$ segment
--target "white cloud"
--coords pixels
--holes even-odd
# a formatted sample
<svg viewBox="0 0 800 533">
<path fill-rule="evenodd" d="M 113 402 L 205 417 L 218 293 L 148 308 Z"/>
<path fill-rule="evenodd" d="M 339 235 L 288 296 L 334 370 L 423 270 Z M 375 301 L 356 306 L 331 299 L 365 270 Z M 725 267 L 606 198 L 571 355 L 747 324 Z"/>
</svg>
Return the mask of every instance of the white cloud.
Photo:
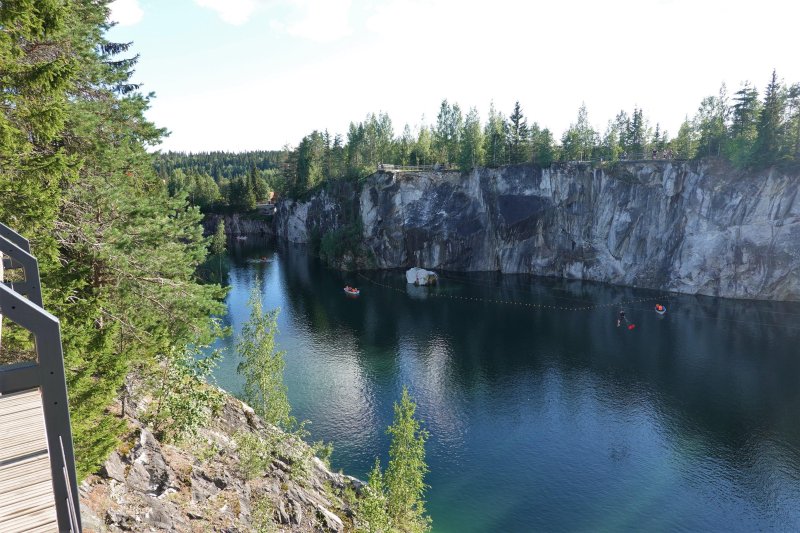
<svg viewBox="0 0 800 533">
<path fill-rule="evenodd" d="M 226 22 L 233 25 L 241 25 L 247 22 L 260 5 L 264 4 L 267 2 L 256 0 L 194 0 L 197 5 L 208 8 L 218 13 L 221 19 Z"/>
<path fill-rule="evenodd" d="M 349 17 L 351 5 L 351 0 L 292 0 L 291 4 L 299 11 L 299 17 L 284 26 L 286 32 L 293 36 L 320 42 L 334 41 L 351 33 L 351 29 L 349 25 Z"/>
<path fill-rule="evenodd" d="M 110 9 L 109 20 L 116 22 L 121 26 L 131 26 L 137 24 L 142 20 L 144 13 L 137 0 L 115 0 L 108 5 Z"/>
<path fill-rule="evenodd" d="M 224 22 L 234 25 L 242 25 L 248 22 L 257 11 L 268 8 L 274 13 L 270 25 L 273 30 L 293 36 L 319 42 L 328 42 L 336 40 L 351 33 L 349 21 L 352 0 L 194 0 L 198 6 L 208 8 L 216 12 Z"/>
</svg>

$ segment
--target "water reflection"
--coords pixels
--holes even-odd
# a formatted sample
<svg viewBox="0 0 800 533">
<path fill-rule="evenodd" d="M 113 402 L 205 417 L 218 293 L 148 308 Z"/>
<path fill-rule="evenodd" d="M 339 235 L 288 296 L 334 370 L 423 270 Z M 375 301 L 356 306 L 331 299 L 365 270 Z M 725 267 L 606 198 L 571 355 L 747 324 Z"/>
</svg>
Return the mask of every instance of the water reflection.
<svg viewBox="0 0 800 533">
<path fill-rule="evenodd" d="M 260 247 L 237 251 L 230 271 L 229 322 L 237 330 L 246 318 L 246 295 L 257 279 L 262 281 L 265 307 L 281 307 L 279 344 L 287 351 L 287 384 L 297 416 L 311 420 L 313 437 L 334 441 L 334 466 L 363 477 L 378 454 L 385 460 L 388 441 L 385 431 L 401 387 L 408 384 L 432 435 L 429 445 L 429 505 L 438 531 L 500 531 L 599 529 L 690 529 L 715 530 L 800 529 L 800 391 L 796 386 L 800 363 L 794 344 L 800 332 L 800 304 L 747 302 L 674 295 L 658 300 L 669 308 L 662 318 L 652 310 L 659 293 L 574 281 L 488 274 L 447 273 L 436 289 L 408 288 L 400 272 L 369 272 L 367 277 L 323 269 L 300 246 L 277 249 L 273 263 L 248 264 L 245 259 L 265 254 Z M 223 386 L 236 390 L 241 384 L 229 359 L 218 373 Z M 620 302 L 636 329 L 616 328 L 615 320 Z M 361 287 L 361 298 L 346 298 L 341 289 L 346 284 Z M 491 303 L 489 299 L 536 304 L 545 308 Z M 558 309 L 598 305 L 609 306 L 583 311 Z"/>
</svg>

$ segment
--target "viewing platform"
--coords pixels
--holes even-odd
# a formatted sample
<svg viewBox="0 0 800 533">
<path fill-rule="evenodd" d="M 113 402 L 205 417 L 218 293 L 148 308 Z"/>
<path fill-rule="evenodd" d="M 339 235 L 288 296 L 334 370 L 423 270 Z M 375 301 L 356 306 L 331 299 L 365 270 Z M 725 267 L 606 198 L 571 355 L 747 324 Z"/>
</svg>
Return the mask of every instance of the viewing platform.
<svg viewBox="0 0 800 533">
<path fill-rule="evenodd" d="M 31 255 L 28 241 L 4 225 L 0 223 L 0 533 L 37 532 L 82 532 L 59 321 L 43 309 L 37 259 Z M 3 344 L 4 325 L 8 339 L 9 329 L 15 328 L 15 339 L 24 346 L 11 348 L 8 340 Z M 33 348 L 27 349 L 25 330 Z"/>
</svg>

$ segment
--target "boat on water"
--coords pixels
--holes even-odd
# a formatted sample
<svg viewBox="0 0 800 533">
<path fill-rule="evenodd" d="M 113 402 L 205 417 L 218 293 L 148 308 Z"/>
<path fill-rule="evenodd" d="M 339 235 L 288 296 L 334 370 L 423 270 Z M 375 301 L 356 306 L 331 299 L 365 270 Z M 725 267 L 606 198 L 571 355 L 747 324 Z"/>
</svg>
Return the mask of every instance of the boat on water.
<svg viewBox="0 0 800 533">
<path fill-rule="evenodd" d="M 664 305 L 660 304 L 656 304 L 655 309 L 656 313 L 660 315 L 664 315 L 666 312 L 666 308 Z"/>
<path fill-rule="evenodd" d="M 344 292 L 349 295 L 353 296 L 357 296 L 360 294 L 360 290 L 356 288 L 348 286 L 344 287 Z"/>
</svg>

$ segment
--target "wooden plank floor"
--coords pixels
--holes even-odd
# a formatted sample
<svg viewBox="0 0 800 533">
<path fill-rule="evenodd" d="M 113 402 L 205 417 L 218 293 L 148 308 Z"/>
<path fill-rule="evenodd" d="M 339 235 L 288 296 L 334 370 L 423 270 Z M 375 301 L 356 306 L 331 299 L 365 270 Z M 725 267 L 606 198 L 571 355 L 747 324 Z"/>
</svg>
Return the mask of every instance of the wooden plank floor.
<svg viewBox="0 0 800 533">
<path fill-rule="evenodd" d="M 34 531 L 58 531 L 42 408 L 41 396 L 38 388 L 34 390 L 0 396 L 0 533 L 12 533 Z"/>
</svg>

